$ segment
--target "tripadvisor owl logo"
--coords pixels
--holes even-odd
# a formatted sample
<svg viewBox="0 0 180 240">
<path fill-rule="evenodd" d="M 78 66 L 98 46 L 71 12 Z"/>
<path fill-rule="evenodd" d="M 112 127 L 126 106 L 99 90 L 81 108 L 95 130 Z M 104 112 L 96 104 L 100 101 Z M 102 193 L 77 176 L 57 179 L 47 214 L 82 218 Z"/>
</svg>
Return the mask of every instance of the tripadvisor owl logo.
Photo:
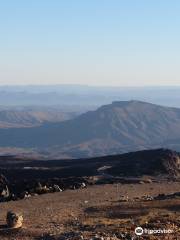
<svg viewBox="0 0 180 240">
<path fill-rule="evenodd" d="M 143 234 L 143 228 L 141 227 L 136 227 L 135 229 L 135 233 L 138 237 L 139 236 Z"/>
</svg>

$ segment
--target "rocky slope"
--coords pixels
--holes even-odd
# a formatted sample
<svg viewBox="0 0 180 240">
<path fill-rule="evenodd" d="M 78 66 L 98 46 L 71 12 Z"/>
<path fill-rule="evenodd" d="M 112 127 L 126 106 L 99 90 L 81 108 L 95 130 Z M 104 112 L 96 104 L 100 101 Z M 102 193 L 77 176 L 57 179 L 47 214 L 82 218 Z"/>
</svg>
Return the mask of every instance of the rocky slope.
<svg viewBox="0 0 180 240">
<path fill-rule="evenodd" d="M 0 158 L 0 200 L 7 200 L 23 198 L 26 196 L 30 196 L 36 194 L 47 193 L 69 189 L 85 188 L 88 185 L 118 183 L 116 182 L 125 183 L 130 183 L 135 184 L 143 182 L 147 182 L 160 181 L 165 179 L 174 180 L 180 180 L 180 157 L 179 153 L 173 151 L 162 149 L 158 149 L 156 150 L 149 150 L 129 153 L 120 155 L 103 157 L 88 159 L 58 160 L 41 161 L 28 159 L 21 159 L 5 156 Z"/>
</svg>

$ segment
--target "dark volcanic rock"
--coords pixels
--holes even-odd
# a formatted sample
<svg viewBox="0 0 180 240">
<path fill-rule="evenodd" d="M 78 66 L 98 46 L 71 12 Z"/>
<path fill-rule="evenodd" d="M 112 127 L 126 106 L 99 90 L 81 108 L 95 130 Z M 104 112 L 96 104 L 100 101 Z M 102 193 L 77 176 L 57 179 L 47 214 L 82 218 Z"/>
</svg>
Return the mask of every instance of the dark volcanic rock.
<svg viewBox="0 0 180 240">
<path fill-rule="evenodd" d="M 163 149 L 159 149 L 157 150 L 148 150 L 136 152 L 131 153 L 122 155 L 124 156 L 123 160 L 118 161 L 113 164 L 111 168 L 107 169 L 107 173 L 114 175 L 125 176 L 134 176 L 139 177 L 143 175 L 158 176 L 166 176 L 170 178 L 179 178 L 180 176 L 180 154 L 174 151 Z"/>
<path fill-rule="evenodd" d="M 1 201 L 14 199 L 15 200 L 32 196 L 36 194 L 40 194 L 58 192 L 68 189 L 73 189 L 84 188 L 88 185 L 93 184 L 111 184 L 120 182 L 122 183 L 130 183 L 134 184 L 143 183 L 152 183 L 152 181 L 167 179 L 176 180 L 180 179 L 180 154 L 174 151 L 163 149 L 159 149 L 155 150 L 148 150 L 118 155 L 87 159 L 58 160 L 40 161 L 36 160 L 20 159 L 9 157 L 0 157 L 0 171 L 3 175 L 0 176 Z M 143 176 L 149 176 L 144 181 Z"/>
</svg>

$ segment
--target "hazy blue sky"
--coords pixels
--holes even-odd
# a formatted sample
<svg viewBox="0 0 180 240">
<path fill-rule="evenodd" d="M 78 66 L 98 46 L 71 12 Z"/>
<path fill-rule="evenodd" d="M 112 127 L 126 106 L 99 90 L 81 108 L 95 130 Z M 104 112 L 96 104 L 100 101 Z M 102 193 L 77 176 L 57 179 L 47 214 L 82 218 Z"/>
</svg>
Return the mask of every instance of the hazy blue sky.
<svg viewBox="0 0 180 240">
<path fill-rule="evenodd" d="M 36 84 L 71 83 L 99 85 L 180 85 L 180 0 L 26 0 L 0 0 L 0 84 Z"/>
</svg>

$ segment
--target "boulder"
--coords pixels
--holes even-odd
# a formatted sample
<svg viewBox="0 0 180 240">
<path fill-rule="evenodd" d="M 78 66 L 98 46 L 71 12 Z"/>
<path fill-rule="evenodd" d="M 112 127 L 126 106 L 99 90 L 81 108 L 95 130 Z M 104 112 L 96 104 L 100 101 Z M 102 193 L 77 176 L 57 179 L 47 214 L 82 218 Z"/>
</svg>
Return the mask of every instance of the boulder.
<svg viewBox="0 0 180 240">
<path fill-rule="evenodd" d="M 10 197 L 10 193 L 8 185 L 8 182 L 5 176 L 1 174 L 0 175 L 0 201 L 4 201 L 8 199 Z"/>
<path fill-rule="evenodd" d="M 18 228 L 22 227 L 23 222 L 23 218 L 22 214 L 13 212 L 12 211 L 8 211 L 10 212 L 7 212 L 6 223 L 7 221 L 7 226 L 10 228 Z"/>
<path fill-rule="evenodd" d="M 10 194 L 9 189 L 7 185 L 3 186 L 1 186 L 0 189 L 0 198 L 1 200 L 5 200 L 9 198 L 10 196 Z"/>
<path fill-rule="evenodd" d="M 31 193 L 30 195 L 27 191 L 25 191 L 20 194 L 20 198 L 22 198 L 22 199 L 31 197 Z"/>
</svg>

